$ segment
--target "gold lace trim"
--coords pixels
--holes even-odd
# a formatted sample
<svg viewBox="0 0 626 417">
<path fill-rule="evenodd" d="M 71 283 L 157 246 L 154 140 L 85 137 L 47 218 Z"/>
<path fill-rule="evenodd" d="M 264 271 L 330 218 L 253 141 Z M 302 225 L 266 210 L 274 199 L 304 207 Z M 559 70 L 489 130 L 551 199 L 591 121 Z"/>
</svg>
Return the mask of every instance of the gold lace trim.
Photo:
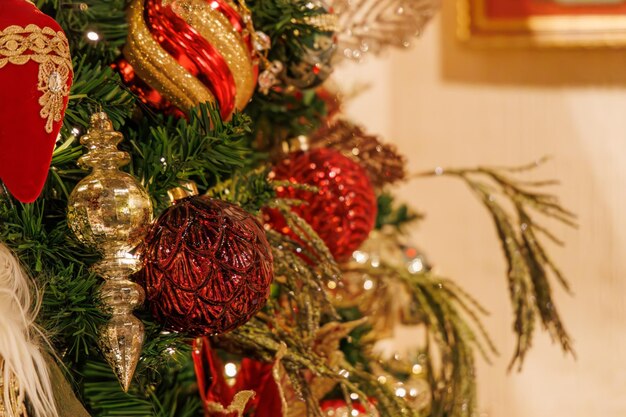
<svg viewBox="0 0 626 417">
<path fill-rule="evenodd" d="M 69 95 L 70 89 L 68 85 L 68 79 L 73 72 L 68 40 L 62 31 L 56 32 L 52 29 L 47 27 L 43 28 L 30 24 L 24 28 L 16 25 L 10 26 L 0 31 L 0 69 L 8 64 L 23 65 L 32 60 L 39 63 L 38 84 L 38 89 L 42 94 L 38 101 L 41 106 L 40 116 L 46 120 L 45 131 L 51 133 L 53 129 L 53 123 L 61 121 L 63 109 L 63 99 Z"/>
</svg>

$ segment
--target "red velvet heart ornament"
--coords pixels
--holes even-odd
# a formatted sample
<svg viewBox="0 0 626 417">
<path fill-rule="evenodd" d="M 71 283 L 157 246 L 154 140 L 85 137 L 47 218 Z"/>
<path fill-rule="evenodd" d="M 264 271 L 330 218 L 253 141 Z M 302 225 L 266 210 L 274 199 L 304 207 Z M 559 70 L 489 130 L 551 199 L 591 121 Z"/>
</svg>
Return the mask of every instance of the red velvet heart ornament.
<svg viewBox="0 0 626 417">
<path fill-rule="evenodd" d="M 14 197 L 23 202 L 33 202 L 39 195 L 44 185 L 50 165 L 55 142 L 61 128 L 73 77 L 72 66 L 68 42 L 60 26 L 50 17 L 41 12 L 31 3 L 25 0 L 1 0 L 0 5 L 0 178 Z"/>
</svg>

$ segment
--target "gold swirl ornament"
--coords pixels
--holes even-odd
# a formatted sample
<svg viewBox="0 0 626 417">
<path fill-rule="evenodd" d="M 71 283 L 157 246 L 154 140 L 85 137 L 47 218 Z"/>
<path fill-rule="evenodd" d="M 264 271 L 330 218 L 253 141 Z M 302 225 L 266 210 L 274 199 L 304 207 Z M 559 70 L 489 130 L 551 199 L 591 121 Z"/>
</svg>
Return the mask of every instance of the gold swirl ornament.
<svg viewBox="0 0 626 417">
<path fill-rule="evenodd" d="M 133 0 L 128 13 L 129 27 L 129 36 L 124 52 L 126 58 L 141 78 L 179 108 L 185 110 L 204 102 L 215 102 L 215 97 L 207 87 L 183 67 L 156 42 L 152 36 L 143 16 L 144 8 L 144 0 Z M 236 91 L 235 108 L 240 111 L 247 105 L 256 88 L 255 65 L 242 35 L 219 10 L 214 9 L 207 0 L 178 0 L 163 2 L 165 6 L 171 7 L 174 12 L 217 49 L 225 61 L 234 79 Z"/>
</svg>

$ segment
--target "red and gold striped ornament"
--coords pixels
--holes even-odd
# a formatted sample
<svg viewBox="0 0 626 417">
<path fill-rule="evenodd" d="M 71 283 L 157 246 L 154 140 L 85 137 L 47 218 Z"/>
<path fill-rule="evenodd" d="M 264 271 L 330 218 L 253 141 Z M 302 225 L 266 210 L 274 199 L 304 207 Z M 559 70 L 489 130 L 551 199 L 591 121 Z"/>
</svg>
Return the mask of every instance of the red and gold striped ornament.
<svg viewBox="0 0 626 417">
<path fill-rule="evenodd" d="M 129 34 L 123 57 L 115 64 L 127 85 L 138 94 L 142 101 L 161 111 L 168 113 L 182 114 L 200 103 L 210 102 L 218 104 L 223 119 L 228 119 L 234 111 L 243 109 L 249 101 L 256 87 L 258 73 L 249 14 L 245 9 L 228 0 L 133 0 L 128 11 Z"/>
</svg>

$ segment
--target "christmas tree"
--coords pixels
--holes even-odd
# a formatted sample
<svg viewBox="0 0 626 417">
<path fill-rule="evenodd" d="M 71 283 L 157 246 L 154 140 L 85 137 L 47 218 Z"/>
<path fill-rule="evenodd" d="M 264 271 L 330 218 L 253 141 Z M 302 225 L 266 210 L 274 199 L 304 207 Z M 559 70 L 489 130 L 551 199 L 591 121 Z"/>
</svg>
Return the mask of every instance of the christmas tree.
<svg viewBox="0 0 626 417">
<path fill-rule="evenodd" d="M 536 218 L 545 216 L 575 227 L 575 217 L 544 189 L 553 181 L 525 181 L 524 174 L 538 165 L 435 170 L 411 174 L 396 148 L 346 119 L 341 110 L 341 92 L 324 83 L 342 59 L 356 59 L 407 43 L 437 9 L 435 1 L 183 0 L 89 0 L 79 3 L 62 0 L 3 0 L 0 6 L 0 237 L 1 415 L 42 417 L 341 416 L 472 416 L 476 408 L 475 362 L 499 354 L 480 322 L 486 309 L 452 280 L 435 275 L 423 254 L 407 241 L 404 231 L 423 217 L 412 208 L 394 200 L 393 189 L 401 181 L 449 175 L 465 183 L 491 215 L 507 261 L 515 348 L 510 367 L 520 370 L 539 322 L 566 353 L 573 348 L 551 297 L 551 281 L 569 287 L 542 242 L 559 240 Z M 402 351 L 394 346 L 394 329 L 410 325 L 417 339 Z"/>
</svg>

